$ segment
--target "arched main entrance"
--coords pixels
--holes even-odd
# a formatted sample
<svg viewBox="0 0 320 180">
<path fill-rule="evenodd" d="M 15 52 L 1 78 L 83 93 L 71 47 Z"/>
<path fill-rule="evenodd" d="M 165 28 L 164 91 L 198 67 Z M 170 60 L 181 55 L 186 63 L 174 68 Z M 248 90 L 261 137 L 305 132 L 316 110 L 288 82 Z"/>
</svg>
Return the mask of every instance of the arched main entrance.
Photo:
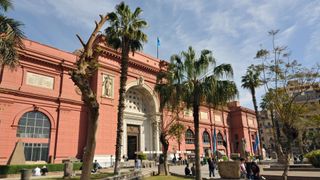
<svg viewBox="0 0 320 180">
<path fill-rule="evenodd" d="M 153 154 L 159 152 L 159 119 L 156 114 L 157 110 L 157 107 L 155 95 L 150 92 L 150 88 L 143 84 L 129 85 L 126 94 L 125 104 L 124 121 L 123 148 L 122 153 L 130 159 L 134 159 L 137 152 L 143 152 L 149 154 Z"/>
</svg>

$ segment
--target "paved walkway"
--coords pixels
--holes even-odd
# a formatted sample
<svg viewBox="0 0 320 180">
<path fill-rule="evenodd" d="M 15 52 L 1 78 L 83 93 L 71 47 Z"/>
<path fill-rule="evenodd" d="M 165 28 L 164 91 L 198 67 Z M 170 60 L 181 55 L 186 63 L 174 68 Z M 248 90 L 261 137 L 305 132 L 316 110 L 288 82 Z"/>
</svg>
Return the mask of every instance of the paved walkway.
<svg viewBox="0 0 320 180">
<path fill-rule="evenodd" d="M 184 175 L 184 170 L 185 166 L 183 165 L 179 166 L 170 166 L 170 172 L 175 173 L 180 175 Z M 205 165 L 201 167 L 201 170 L 202 178 L 208 178 L 209 176 L 209 170 L 208 165 Z M 219 170 L 215 170 L 215 177 L 212 178 L 215 179 L 219 179 L 220 177 L 218 171 Z"/>
<path fill-rule="evenodd" d="M 289 171 L 289 176 L 312 177 L 320 177 L 320 171 Z M 58 178 L 63 176 L 63 172 L 52 172 L 45 176 L 33 177 L 30 179 L 37 179 L 54 178 Z M 170 172 L 175 173 L 180 175 L 184 175 L 184 171 L 185 165 L 180 165 L 182 166 L 170 166 Z M 264 175 L 270 175 L 281 176 L 283 172 L 284 171 L 263 171 L 263 167 L 261 164 L 260 169 L 262 170 L 261 174 Z M 209 176 L 208 165 L 205 165 L 201 167 L 202 178 L 208 178 Z M 151 172 L 153 171 L 157 172 L 158 171 L 157 167 L 153 168 L 143 168 L 142 170 L 142 174 L 146 174 Z M 3 179 L 10 180 L 18 180 L 20 179 L 20 175 L 14 175 L 14 177 L 6 178 Z M 113 172 L 113 168 L 109 168 L 101 170 L 103 172 Z M 215 170 L 215 177 L 212 179 L 219 179 L 220 177 L 217 170 Z M 120 171 L 124 172 L 128 171 L 130 170 L 125 168 Z M 81 171 L 77 171 L 78 174 Z"/>
<path fill-rule="evenodd" d="M 289 176 L 310 177 L 320 177 L 320 171 L 289 171 Z M 261 173 L 261 175 L 268 175 L 281 176 L 283 172 L 284 171 L 263 171 L 263 165 L 260 165 Z M 185 166 L 170 166 L 170 172 L 176 173 L 182 175 L 184 175 L 184 170 Z M 208 165 L 204 165 L 201 169 L 202 177 L 207 178 L 209 177 L 209 174 Z M 212 179 L 219 179 L 220 177 L 217 170 L 215 170 L 215 177 Z M 320 180 L 320 178 L 318 179 Z"/>
</svg>

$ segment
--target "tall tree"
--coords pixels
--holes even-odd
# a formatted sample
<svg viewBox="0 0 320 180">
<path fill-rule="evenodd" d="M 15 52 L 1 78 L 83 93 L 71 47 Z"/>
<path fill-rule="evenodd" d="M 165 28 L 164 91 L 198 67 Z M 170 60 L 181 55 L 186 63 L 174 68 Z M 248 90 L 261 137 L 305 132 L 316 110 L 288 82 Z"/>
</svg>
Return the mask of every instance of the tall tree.
<svg viewBox="0 0 320 180">
<path fill-rule="evenodd" d="M 3 73 L 3 69 L 5 65 L 7 65 L 12 68 L 16 66 L 18 63 L 18 57 L 17 48 L 23 48 L 23 44 L 22 39 L 25 37 L 23 32 L 21 29 L 22 23 L 11 18 L 6 17 L 3 13 L 10 9 L 14 8 L 13 7 L 11 0 L 0 0 L 0 13 L 1 11 L 0 18 L 0 56 L 1 74 Z"/>
<path fill-rule="evenodd" d="M 192 108 L 193 114 L 195 133 L 195 153 L 196 175 L 197 180 L 203 179 L 201 177 L 200 153 L 199 144 L 200 139 L 199 132 L 199 115 L 200 105 L 205 103 L 214 107 L 219 106 L 236 97 L 238 92 L 235 83 L 229 80 L 228 79 L 233 77 L 233 71 L 230 64 L 222 64 L 217 67 L 211 51 L 207 50 L 202 50 L 199 58 L 196 57 L 196 53 L 192 47 L 189 47 L 187 51 L 182 51 L 180 55 L 175 55 L 171 56 L 171 63 L 176 65 L 175 66 L 174 74 L 178 74 L 174 82 L 178 84 L 180 88 L 179 93 L 182 97 L 181 101 L 188 108 Z"/>
<path fill-rule="evenodd" d="M 155 87 L 155 91 L 158 92 L 160 100 L 159 112 L 161 112 L 161 116 L 160 121 L 161 119 L 160 136 L 160 141 L 162 145 L 162 150 L 163 154 L 164 164 L 165 175 L 169 175 L 167 159 L 168 150 L 169 146 L 169 141 L 171 137 L 176 135 L 179 136 L 181 127 L 177 123 L 177 119 L 179 118 L 179 114 L 181 109 L 180 105 L 180 101 L 181 97 L 179 92 L 180 88 L 179 84 L 176 84 L 175 81 L 179 75 L 175 73 L 176 65 L 177 64 L 169 63 L 162 61 L 159 64 L 160 71 L 157 76 L 157 82 Z M 165 121 L 164 117 L 170 117 L 166 119 Z"/>
<path fill-rule="evenodd" d="M 256 88 L 261 87 L 259 86 L 263 85 L 261 80 L 260 79 L 260 71 L 253 65 L 252 65 L 248 67 L 245 75 L 243 76 L 242 77 L 242 88 L 249 89 L 252 97 L 252 100 L 256 116 L 258 128 L 260 132 L 260 124 L 259 124 L 261 121 L 259 113 L 258 108 L 256 97 Z M 259 143 L 260 141 L 259 148 L 259 154 L 262 158 L 262 147 L 261 135 L 259 135 Z"/>
<path fill-rule="evenodd" d="M 83 47 L 79 59 L 76 63 L 76 69 L 69 72 L 72 80 L 76 86 L 78 86 L 81 91 L 83 100 L 88 109 L 88 123 L 87 130 L 86 145 L 84 149 L 83 163 L 81 176 L 81 180 L 86 180 L 90 179 L 90 177 L 96 144 L 96 133 L 98 125 L 99 111 L 99 103 L 98 103 L 95 91 L 91 88 L 92 86 L 91 81 L 91 77 L 95 74 L 98 67 L 98 58 L 101 53 L 99 46 L 99 32 L 102 27 L 109 17 L 100 15 L 100 21 L 95 23 L 95 28 L 91 35 L 85 44 L 78 34 L 77 36 Z"/>
<path fill-rule="evenodd" d="M 127 4 L 123 2 L 116 6 L 115 11 L 108 14 L 110 21 L 110 26 L 105 29 L 106 40 L 108 44 L 116 50 L 121 49 L 121 74 L 120 78 L 119 99 L 118 107 L 117 126 L 116 147 L 115 156 L 115 160 L 114 173 L 118 174 L 120 169 L 121 151 L 121 147 L 123 132 L 123 114 L 125 107 L 124 101 L 125 99 L 127 76 L 128 72 L 129 52 L 135 53 L 134 52 L 142 49 L 142 43 L 147 41 L 147 35 L 142 32 L 142 29 L 147 26 L 147 22 L 140 18 L 140 15 L 142 11 L 138 6 L 133 13 Z"/>
<path fill-rule="evenodd" d="M 265 71 L 263 81 L 267 88 L 266 97 L 266 102 L 274 111 L 276 119 L 282 124 L 281 131 L 285 138 L 284 140 L 279 140 L 280 151 L 278 151 L 279 161 L 285 165 L 284 171 L 282 176 L 284 180 L 287 180 L 289 165 L 292 153 L 292 146 L 294 141 L 298 140 L 301 126 L 306 126 L 304 119 L 306 108 L 310 99 L 305 93 L 318 87 L 319 87 L 319 79 L 320 77 L 319 72 L 320 66 L 319 64 L 310 68 L 305 68 L 295 60 L 291 60 L 286 46 L 276 46 L 274 38 L 280 30 L 272 30 L 268 33 L 272 36 L 272 42 L 273 46 L 270 51 L 262 49 L 257 52 L 257 57 L 263 59 L 263 66 L 259 65 Z M 273 57 L 268 57 L 268 54 L 273 54 Z"/>
</svg>

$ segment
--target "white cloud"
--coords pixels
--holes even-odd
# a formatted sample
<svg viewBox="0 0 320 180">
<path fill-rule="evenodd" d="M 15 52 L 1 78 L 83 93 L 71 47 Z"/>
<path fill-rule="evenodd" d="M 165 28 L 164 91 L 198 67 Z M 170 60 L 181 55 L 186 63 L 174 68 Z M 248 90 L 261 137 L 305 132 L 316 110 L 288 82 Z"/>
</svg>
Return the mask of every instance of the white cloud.
<svg viewBox="0 0 320 180">
<path fill-rule="evenodd" d="M 126 1 L 131 5 L 140 4 L 144 10 L 143 17 L 149 21 L 150 26 L 147 30 L 149 38 L 149 43 L 144 46 L 147 53 L 155 55 L 155 40 L 158 35 L 161 38 L 160 57 L 168 59 L 173 53 L 179 53 L 191 44 L 198 52 L 202 49 L 208 49 L 212 50 L 214 55 L 217 59 L 218 64 L 223 63 L 231 63 L 235 72 L 235 80 L 240 91 L 240 99 L 242 104 L 250 104 L 251 98 L 248 92 L 240 87 L 241 76 L 245 73 L 246 67 L 257 61 L 253 58 L 261 43 L 265 49 L 270 47 L 271 40 L 266 31 L 273 29 L 280 29 L 281 31 L 277 40 L 280 44 L 286 44 L 293 43 L 298 46 L 301 46 L 301 52 L 293 52 L 297 54 L 304 52 L 304 58 L 309 59 L 313 59 L 320 56 L 320 1 L 306 1 L 290 0 L 286 1 L 272 0 L 265 1 L 235 0 L 197 1 L 174 0 L 159 0 L 155 1 Z M 92 29 L 94 20 L 98 19 L 98 14 L 113 11 L 115 6 L 120 1 L 90 0 L 92 1 L 84 0 L 45 0 L 39 1 L 23 0 L 19 0 L 16 6 L 30 13 L 46 17 L 45 21 L 51 21 L 50 16 L 55 18 L 61 21 L 61 30 L 65 26 L 69 26 L 74 29 L 82 29 L 90 33 Z M 306 42 L 295 41 L 296 37 L 301 36 L 300 32 L 304 31 L 307 26 L 310 33 L 306 33 L 306 37 L 302 37 Z M 26 24 L 27 27 L 33 24 Z"/>
<path fill-rule="evenodd" d="M 26 11 L 37 14 L 42 15 L 46 15 L 50 14 L 50 16 L 57 17 L 61 20 L 61 23 L 66 24 L 72 24 L 76 26 L 85 26 L 92 29 L 94 20 L 99 19 L 98 14 L 105 14 L 108 12 L 113 11 L 114 7 L 114 3 L 110 1 L 96 0 L 89 0 L 91 1 L 83 0 L 53 0 L 55 1 L 50 0 L 36 1 L 25 0 L 21 0 L 17 5 L 18 6 Z"/>
</svg>

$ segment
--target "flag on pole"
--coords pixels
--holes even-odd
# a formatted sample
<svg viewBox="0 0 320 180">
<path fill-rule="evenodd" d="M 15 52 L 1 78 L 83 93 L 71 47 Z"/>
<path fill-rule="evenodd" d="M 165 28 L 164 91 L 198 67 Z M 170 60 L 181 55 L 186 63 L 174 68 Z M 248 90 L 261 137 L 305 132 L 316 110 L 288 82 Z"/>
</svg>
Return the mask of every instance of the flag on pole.
<svg viewBox="0 0 320 180">
<path fill-rule="evenodd" d="M 157 38 L 157 47 L 161 46 L 160 45 L 160 40 L 158 36 Z"/>
<path fill-rule="evenodd" d="M 254 145 L 254 152 L 258 152 L 259 142 L 259 137 L 258 133 L 257 133 Z"/>
<path fill-rule="evenodd" d="M 216 151 L 216 130 L 214 127 L 213 140 L 213 153 L 217 152 Z"/>
<path fill-rule="evenodd" d="M 159 53 L 160 41 L 159 37 L 157 37 L 157 58 L 159 58 Z"/>
</svg>

